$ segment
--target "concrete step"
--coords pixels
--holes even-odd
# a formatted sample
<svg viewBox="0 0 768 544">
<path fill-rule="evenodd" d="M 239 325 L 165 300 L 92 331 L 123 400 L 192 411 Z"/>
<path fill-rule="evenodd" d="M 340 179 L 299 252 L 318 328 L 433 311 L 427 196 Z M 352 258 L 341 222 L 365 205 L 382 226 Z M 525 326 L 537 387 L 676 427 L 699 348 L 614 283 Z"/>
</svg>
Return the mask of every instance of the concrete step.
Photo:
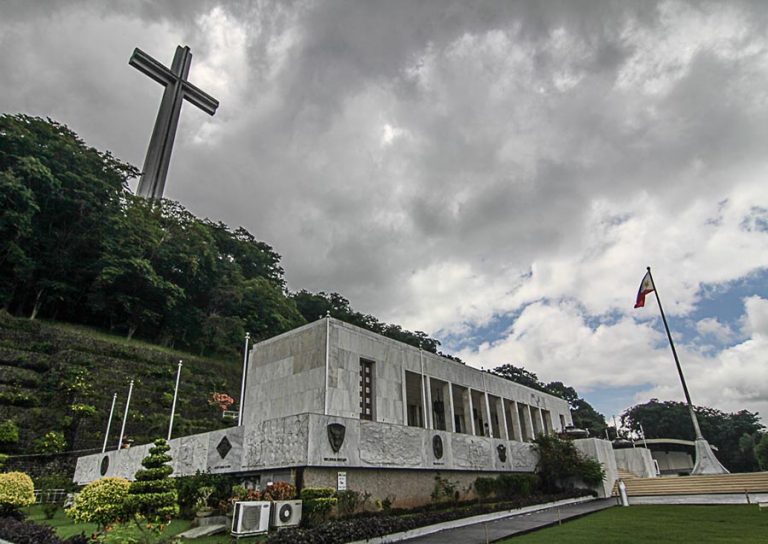
<svg viewBox="0 0 768 544">
<path fill-rule="evenodd" d="M 227 525 L 221 524 L 209 524 L 190 529 L 178 535 L 180 537 L 184 539 L 192 539 L 204 537 L 222 533 L 227 531 Z"/>
<path fill-rule="evenodd" d="M 686 476 L 674 477 L 642 478 L 631 476 L 622 476 L 629 496 L 661 495 L 705 494 L 740 493 L 761 493 L 768 492 L 768 472 L 760 472 L 758 473 L 743 473 L 719 475 Z M 613 494 L 618 495 L 617 483 L 614 487 Z"/>
</svg>

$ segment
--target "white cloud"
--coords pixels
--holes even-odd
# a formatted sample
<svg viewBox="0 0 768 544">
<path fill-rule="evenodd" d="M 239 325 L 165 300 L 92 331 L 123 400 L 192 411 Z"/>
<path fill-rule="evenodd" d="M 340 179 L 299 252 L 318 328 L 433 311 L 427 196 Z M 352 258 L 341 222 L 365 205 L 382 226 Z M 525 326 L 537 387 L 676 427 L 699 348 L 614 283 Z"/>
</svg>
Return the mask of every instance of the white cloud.
<svg viewBox="0 0 768 544">
<path fill-rule="evenodd" d="M 112 150 L 119 158 L 141 165 L 161 95 L 161 88 L 126 64 L 135 45 L 167 64 L 177 43 L 189 44 L 194 55 L 191 80 L 222 101 L 215 118 L 184 107 L 166 192 L 197 214 L 247 228 L 281 253 L 290 288 L 341 292 L 359 310 L 414 329 L 470 334 L 496 317 L 521 314 L 507 334 L 461 355 L 503 362 L 523 361 L 546 379 L 561 379 L 580 387 L 653 385 L 655 394 L 679 392 L 662 336 L 651 326 L 655 305 L 633 312 L 630 306 L 646 265 L 651 265 L 667 312 L 672 318 L 690 318 L 698 306 L 701 285 L 723 285 L 768 267 L 766 164 L 764 142 L 768 140 L 768 10 L 763 4 L 678 2 L 592 3 L 489 2 L 483 6 L 426 2 L 198 2 L 115 5 L 86 1 L 59 5 L 53 14 L 35 2 L 9 2 L 0 21 L 0 108 L 50 116 L 69 124 L 91 145 Z M 732 387 L 731 402 L 762 407 L 744 376 L 761 374 L 757 361 L 767 319 L 762 298 L 748 297 L 741 333 L 747 340 L 721 353 L 711 339 L 734 341 L 738 325 L 713 314 L 696 325 L 706 341 L 681 347 L 703 399 L 718 407 L 717 389 L 699 376 L 717 375 Z"/>
</svg>

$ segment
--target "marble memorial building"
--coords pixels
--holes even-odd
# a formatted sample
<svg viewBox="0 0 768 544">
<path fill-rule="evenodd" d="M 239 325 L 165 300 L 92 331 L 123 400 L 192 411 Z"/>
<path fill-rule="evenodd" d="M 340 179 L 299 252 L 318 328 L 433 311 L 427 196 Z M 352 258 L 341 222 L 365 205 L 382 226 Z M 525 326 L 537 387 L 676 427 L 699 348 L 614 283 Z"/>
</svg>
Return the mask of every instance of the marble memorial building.
<svg viewBox="0 0 768 544">
<path fill-rule="evenodd" d="M 573 422 L 566 401 L 332 318 L 325 318 L 252 346 L 249 360 L 241 426 L 170 440 L 174 476 L 189 475 L 196 472 L 233 473 L 257 484 L 281 480 L 300 486 L 337 486 L 340 482 L 351 490 L 370 492 L 374 498 L 389 498 L 394 504 L 403 506 L 428 501 L 438 473 L 456 483 L 463 492 L 478 476 L 513 471 L 531 472 L 537 461 L 530 441 L 539 433 L 557 432 Z M 74 481 L 83 484 L 103 476 L 122 476 L 131 479 L 150 446 L 144 445 L 79 458 Z"/>
</svg>

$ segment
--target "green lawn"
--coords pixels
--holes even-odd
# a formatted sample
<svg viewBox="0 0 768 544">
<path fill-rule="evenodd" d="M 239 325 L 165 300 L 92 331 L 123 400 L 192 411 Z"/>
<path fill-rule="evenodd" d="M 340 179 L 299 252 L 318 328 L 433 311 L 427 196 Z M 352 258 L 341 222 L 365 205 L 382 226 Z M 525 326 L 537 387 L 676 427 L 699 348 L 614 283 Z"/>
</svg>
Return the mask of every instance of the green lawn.
<svg viewBox="0 0 768 544">
<path fill-rule="evenodd" d="M 625 508 L 617 507 L 606 510 L 550 528 L 506 540 L 505 544 L 530 544 L 564 542 L 571 544 L 614 543 L 637 543 L 641 542 L 686 544 L 713 543 L 768 543 L 768 512 L 759 512 L 757 505 L 720 505 L 704 506 L 682 505 L 644 505 Z"/>
<path fill-rule="evenodd" d="M 63 510 L 59 509 L 53 519 L 49 520 L 45 519 L 41 506 L 34 506 L 26 510 L 28 515 L 27 519 L 41 524 L 47 524 L 54 527 L 59 537 L 66 538 L 83 532 L 88 536 L 96 530 L 96 524 L 76 524 L 64 514 Z M 229 544 L 233 541 L 228 534 L 214 536 L 185 541 L 196 544 Z M 191 522 L 187 520 L 173 520 L 165 532 L 165 536 L 172 536 L 185 531 L 190 528 Z M 129 525 L 124 528 L 118 528 L 112 538 L 115 542 L 121 540 L 119 535 L 124 534 L 129 535 L 138 533 L 137 529 Z M 264 541 L 264 537 L 256 537 L 254 538 L 241 538 L 238 542 L 244 544 L 253 544 Z"/>
</svg>

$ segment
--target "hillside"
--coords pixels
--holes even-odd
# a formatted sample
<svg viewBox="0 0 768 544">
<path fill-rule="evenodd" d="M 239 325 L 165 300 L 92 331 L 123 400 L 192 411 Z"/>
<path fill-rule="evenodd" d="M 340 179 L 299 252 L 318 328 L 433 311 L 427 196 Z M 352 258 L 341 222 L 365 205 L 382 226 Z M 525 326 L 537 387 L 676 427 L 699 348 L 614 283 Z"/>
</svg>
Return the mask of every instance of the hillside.
<svg viewBox="0 0 768 544">
<path fill-rule="evenodd" d="M 135 381 L 125 434 L 139 444 L 165 435 L 167 431 L 178 359 L 184 360 L 174 427 L 175 436 L 212 430 L 232 423 L 223 420 L 220 409 L 210 406 L 208 400 L 213 392 L 224 392 L 235 398 L 239 396 L 241 363 L 237 358 L 222 360 L 199 357 L 97 332 L 83 327 L 13 317 L 0 310 L 0 421 L 13 420 L 19 429 L 19 441 L 4 448 L 9 453 L 24 453 L 101 448 L 113 394 L 117 393 L 118 397 L 108 447 L 115 447 L 119 437 L 129 380 Z M 65 442 L 63 446 L 51 437 L 46 440 L 43 436 L 52 431 L 58 432 Z"/>
</svg>

